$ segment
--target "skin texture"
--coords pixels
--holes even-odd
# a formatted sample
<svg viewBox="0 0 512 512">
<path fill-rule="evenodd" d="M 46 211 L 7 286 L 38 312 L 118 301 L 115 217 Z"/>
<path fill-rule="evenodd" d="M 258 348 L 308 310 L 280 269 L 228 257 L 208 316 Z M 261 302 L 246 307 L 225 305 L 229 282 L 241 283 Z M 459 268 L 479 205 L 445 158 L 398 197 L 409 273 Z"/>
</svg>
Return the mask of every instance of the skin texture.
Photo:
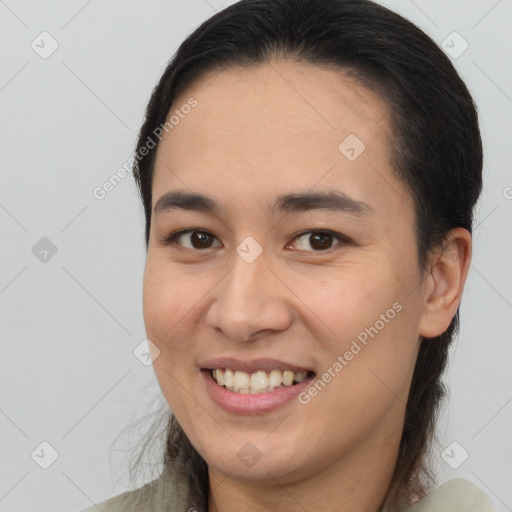
<svg viewBox="0 0 512 512">
<path fill-rule="evenodd" d="M 344 72 L 281 59 L 253 68 L 232 67 L 203 75 L 176 99 L 173 110 L 194 97 L 199 104 L 159 143 L 153 186 L 153 206 L 162 195 L 172 190 L 205 194 L 220 204 L 221 214 L 173 210 L 153 215 L 144 278 L 144 314 L 147 336 L 161 352 L 153 364 L 162 392 L 193 445 L 208 463 L 210 479 L 209 511 L 260 510 L 378 511 L 386 492 L 396 461 L 410 383 L 419 347 L 419 336 L 434 337 L 445 331 L 457 309 L 470 263 L 471 235 L 461 227 L 452 231 L 445 251 L 433 254 L 427 272 L 421 273 L 417 261 L 412 198 L 394 174 L 390 164 L 390 133 L 385 102 L 358 84 Z M 402 308 L 307 405 L 294 400 L 265 415 L 243 415 L 226 412 L 208 397 L 199 363 L 214 357 L 233 357 L 239 359 L 274 358 L 310 368 L 320 377 L 367 327 L 373 326 L 397 302 Z M 266 208 L 278 195 L 295 192 L 323 192 L 335 189 L 370 205 L 374 212 L 365 216 L 322 210 L 272 215 Z M 326 250 L 318 250 L 310 235 L 296 237 L 301 231 L 327 229 L 349 238 L 348 243 L 334 237 Z M 236 253 L 237 246 L 249 235 L 263 247 L 263 253 L 250 265 Z M 205 249 L 186 233 L 169 246 L 161 241 L 171 233 L 196 227 L 211 234 Z M 365 143 L 365 150 L 352 162 L 337 147 L 351 133 Z M 236 455 L 249 441 L 260 451 L 260 461 L 248 468 Z"/>
</svg>

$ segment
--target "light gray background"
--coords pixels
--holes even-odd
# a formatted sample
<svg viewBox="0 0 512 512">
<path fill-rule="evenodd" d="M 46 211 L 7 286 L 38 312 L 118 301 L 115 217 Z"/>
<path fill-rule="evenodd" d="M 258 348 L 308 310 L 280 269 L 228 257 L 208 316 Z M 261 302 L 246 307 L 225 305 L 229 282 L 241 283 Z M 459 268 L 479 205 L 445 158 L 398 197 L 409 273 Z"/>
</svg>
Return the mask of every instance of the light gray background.
<svg viewBox="0 0 512 512">
<path fill-rule="evenodd" d="M 150 93 L 180 42 L 202 21 L 231 2 L 196 0 L 149 1 L 119 0 L 26 1 L 0 0 L 0 163 L 0 309 L 1 313 L 0 408 L 0 511 L 63 511 L 83 508 L 128 489 L 128 451 L 146 431 L 115 440 L 128 425 L 155 409 L 160 391 L 151 366 L 144 366 L 132 353 L 145 337 L 142 313 L 142 276 L 145 257 L 142 210 L 130 175 L 100 202 L 91 193 L 129 159 Z M 383 3 L 417 23 L 440 44 L 456 30 L 470 45 L 454 62 L 479 106 L 485 150 L 484 191 L 478 207 L 478 225 L 474 233 L 474 256 L 461 309 L 462 329 L 452 354 L 447 378 L 450 394 L 439 427 L 442 443 L 434 452 L 440 482 L 456 477 L 465 477 L 489 492 L 499 512 L 512 510 L 512 346 L 509 320 L 512 316 L 512 175 L 510 165 L 510 121 L 512 110 L 511 36 L 512 0 L 451 1 L 389 0 Z M 40 42 L 39 34 L 46 30 L 58 43 L 58 49 L 45 60 L 31 48 L 31 41 L 50 49 L 50 41 Z M 57 247 L 57 254 L 42 263 L 32 248 L 45 236 Z M 470 457 L 454 470 L 441 457 L 442 450 L 456 440 L 452 458 L 460 461 L 466 449 Z M 42 442 L 48 442 L 59 456 L 47 470 L 39 467 L 52 453 Z M 447 43 L 460 51 L 462 40 L 451 38 Z M 116 449 L 110 457 L 110 446 L 116 441 Z"/>
</svg>

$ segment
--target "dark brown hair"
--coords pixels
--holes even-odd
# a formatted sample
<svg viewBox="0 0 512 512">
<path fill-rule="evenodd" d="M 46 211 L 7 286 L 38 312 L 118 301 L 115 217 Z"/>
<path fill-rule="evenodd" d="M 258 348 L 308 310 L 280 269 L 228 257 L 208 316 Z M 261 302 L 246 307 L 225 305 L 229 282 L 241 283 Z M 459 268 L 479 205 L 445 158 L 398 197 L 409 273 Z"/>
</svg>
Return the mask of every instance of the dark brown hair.
<svg viewBox="0 0 512 512">
<path fill-rule="evenodd" d="M 134 175 L 141 197 L 146 219 L 146 248 L 149 242 L 152 198 L 152 182 L 157 144 L 143 158 L 140 151 L 164 124 L 177 95 L 205 72 L 237 65 L 249 67 L 268 62 L 274 57 L 290 58 L 297 61 L 343 70 L 383 97 L 389 107 L 390 139 L 393 169 L 409 191 L 414 203 L 418 261 L 421 270 L 425 270 L 430 252 L 444 241 L 449 230 L 460 226 L 472 232 L 473 210 L 482 189 L 482 148 L 476 108 L 467 88 L 447 56 L 425 33 L 403 17 L 369 0 L 241 0 L 205 21 L 184 41 L 168 64 L 150 99 L 137 142 Z M 380 510 L 397 510 L 399 503 L 423 497 L 435 481 L 428 458 L 430 445 L 435 438 L 435 425 L 445 391 L 441 379 L 447 360 L 448 349 L 458 329 L 459 315 L 458 309 L 448 329 L 441 336 L 422 340 L 410 389 L 398 458 L 390 486 Z M 191 445 L 176 419 L 168 411 L 164 462 L 168 461 L 184 450 L 189 454 L 191 483 L 200 502 L 206 503 L 208 495 L 208 475 L 206 463 Z"/>
</svg>

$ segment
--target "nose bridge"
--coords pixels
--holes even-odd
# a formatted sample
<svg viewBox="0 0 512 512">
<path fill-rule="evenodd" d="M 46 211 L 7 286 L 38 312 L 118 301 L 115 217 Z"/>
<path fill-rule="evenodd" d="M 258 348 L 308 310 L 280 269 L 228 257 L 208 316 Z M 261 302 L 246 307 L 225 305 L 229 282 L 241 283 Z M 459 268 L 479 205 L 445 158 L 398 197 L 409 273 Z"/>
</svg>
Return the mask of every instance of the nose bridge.
<svg viewBox="0 0 512 512">
<path fill-rule="evenodd" d="M 266 257 L 262 253 L 255 255 L 255 248 L 250 240 L 240 244 L 234 254 L 232 267 L 219 290 L 213 306 L 216 310 L 214 322 L 216 327 L 223 331 L 226 336 L 237 341 L 246 341 L 255 333 L 262 330 L 283 330 L 289 325 L 290 316 L 285 303 L 279 296 L 281 288 L 271 281 L 276 279 L 267 267 Z"/>
<path fill-rule="evenodd" d="M 254 323 L 256 319 L 261 313 L 262 306 L 266 299 L 267 289 L 265 285 L 268 277 L 264 275 L 269 272 L 265 265 L 265 259 L 261 255 L 251 262 L 247 261 L 237 253 L 234 257 L 234 261 L 232 269 L 229 273 L 219 301 L 219 307 L 222 308 L 222 313 L 225 317 L 241 324 Z"/>
</svg>

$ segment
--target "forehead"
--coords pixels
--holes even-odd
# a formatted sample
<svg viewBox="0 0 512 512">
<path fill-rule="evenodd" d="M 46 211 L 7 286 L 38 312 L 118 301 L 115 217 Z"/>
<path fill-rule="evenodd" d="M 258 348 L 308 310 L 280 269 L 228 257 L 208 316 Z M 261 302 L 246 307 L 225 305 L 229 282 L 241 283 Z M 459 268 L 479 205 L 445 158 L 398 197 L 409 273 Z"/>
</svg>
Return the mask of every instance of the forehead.
<svg viewBox="0 0 512 512">
<path fill-rule="evenodd" d="M 391 199 L 385 188 L 391 187 L 403 198 L 405 192 L 392 173 L 389 149 L 390 138 L 387 105 L 379 96 L 359 84 L 342 70 L 291 61 L 281 60 L 249 68 L 233 67 L 212 71 L 200 76 L 177 97 L 168 116 L 181 113 L 179 122 L 163 138 L 158 148 L 153 185 L 155 201 L 173 185 L 204 190 L 206 185 L 211 194 L 229 194 L 240 199 L 240 194 L 268 196 L 278 190 L 282 192 L 335 186 L 357 199 L 380 192 L 381 197 L 372 199 L 389 204 Z M 180 109 L 192 98 L 198 103 L 193 109 Z"/>
</svg>

